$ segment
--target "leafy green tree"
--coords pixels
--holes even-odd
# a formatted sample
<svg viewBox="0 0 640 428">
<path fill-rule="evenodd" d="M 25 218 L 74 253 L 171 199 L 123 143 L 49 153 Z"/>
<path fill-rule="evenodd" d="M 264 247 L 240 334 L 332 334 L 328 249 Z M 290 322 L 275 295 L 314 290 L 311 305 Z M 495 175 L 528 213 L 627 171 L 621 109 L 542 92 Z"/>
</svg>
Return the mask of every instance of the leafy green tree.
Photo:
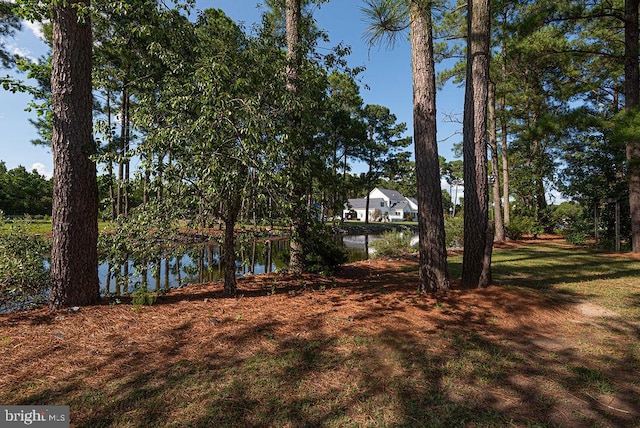
<svg viewBox="0 0 640 428">
<path fill-rule="evenodd" d="M 407 197 L 416 198 L 417 194 L 416 171 L 415 162 L 404 156 L 397 157 L 397 161 L 389 171 L 385 172 L 384 176 L 380 179 L 379 184 L 382 188 L 395 190 Z"/>
<path fill-rule="evenodd" d="M 142 127 L 149 129 L 138 151 L 150 153 L 168 153 L 167 158 L 160 156 L 152 163 L 149 156 L 146 161 L 153 174 L 162 173 L 163 198 L 149 198 L 147 204 L 157 206 L 152 211 L 163 213 L 162 217 L 176 224 L 181 218 L 194 227 L 209 227 L 214 219 L 221 219 L 224 225 L 223 239 L 225 274 L 224 294 L 235 295 L 237 288 L 235 273 L 235 227 L 245 201 L 261 197 L 264 182 L 275 182 L 282 166 L 278 149 L 283 107 L 284 80 L 278 71 L 285 62 L 282 53 L 270 41 L 245 35 L 239 27 L 220 10 L 208 9 L 199 14 L 196 25 L 178 19 L 175 23 L 179 36 L 155 47 L 166 70 L 156 90 L 139 99 L 138 116 Z M 187 42 L 183 49 L 175 49 L 182 45 L 179 39 Z"/>
<path fill-rule="evenodd" d="M 404 154 L 409 154 L 401 150 L 411 145 L 411 137 L 401 137 L 406 131 L 406 124 L 397 122 L 396 116 L 386 107 L 378 105 L 368 105 L 363 108 L 362 114 L 367 133 L 367 138 L 364 144 L 357 148 L 360 159 L 367 164 L 368 170 L 365 174 L 365 185 L 368 190 L 366 198 L 365 223 L 369 223 L 369 193 L 377 184 L 383 175 L 399 163 Z"/>
<path fill-rule="evenodd" d="M 628 183 L 624 175 L 625 155 L 625 142 L 611 143 L 608 137 L 597 133 L 595 129 L 590 133 L 585 132 L 566 142 L 561 153 L 566 167 L 560 170 L 559 177 L 562 193 L 581 203 L 584 213 L 589 215 L 591 225 L 589 229 L 593 230 L 594 208 L 601 205 L 600 200 L 616 199 L 621 202 L 624 211 L 628 210 Z M 629 217 L 623 217 L 620 226 L 621 233 L 624 238 L 631 238 L 631 226 Z M 611 232 L 615 231 L 615 216 L 605 211 L 601 217 L 608 225 L 607 230 Z M 557 216 L 554 210 L 553 217 Z M 571 231 L 576 230 L 572 226 Z"/>
<path fill-rule="evenodd" d="M 330 167 L 333 172 L 330 186 L 333 190 L 330 206 L 334 214 L 339 212 L 342 217 L 344 204 L 347 199 L 347 179 L 350 168 L 349 161 L 357 158 L 359 147 L 363 145 L 367 138 L 365 125 L 361 118 L 361 113 L 363 101 L 360 95 L 358 84 L 350 74 L 334 72 L 329 75 L 329 105 L 328 124 L 325 131 L 328 141 L 332 148 L 332 154 Z"/>
<path fill-rule="evenodd" d="M 47 180 L 35 170 L 29 173 L 24 167 L 18 167 L 11 170 L 7 170 L 5 163 L 0 161 L 0 211 L 7 215 L 51 215 L 52 209 L 52 201 L 53 185 L 52 180 Z"/>
</svg>

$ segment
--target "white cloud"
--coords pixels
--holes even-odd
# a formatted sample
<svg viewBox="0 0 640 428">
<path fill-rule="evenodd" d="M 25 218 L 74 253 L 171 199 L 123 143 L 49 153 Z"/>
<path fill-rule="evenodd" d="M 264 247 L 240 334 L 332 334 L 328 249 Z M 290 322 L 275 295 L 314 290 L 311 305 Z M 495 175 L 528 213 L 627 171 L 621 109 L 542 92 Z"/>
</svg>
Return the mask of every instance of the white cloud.
<svg viewBox="0 0 640 428">
<path fill-rule="evenodd" d="M 12 43 L 7 45 L 7 49 L 15 55 L 17 55 L 23 58 L 25 58 L 31 61 L 36 61 L 36 59 L 29 50 L 18 46 Z"/>
<path fill-rule="evenodd" d="M 44 41 L 45 39 L 41 23 L 37 22 L 23 21 L 23 25 L 30 31 L 38 38 Z"/>
<path fill-rule="evenodd" d="M 35 170 L 46 178 L 48 179 L 52 178 L 53 174 L 53 172 L 48 169 L 44 164 L 40 162 L 37 162 L 33 164 L 32 163 L 31 170 Z"/>
</svg>

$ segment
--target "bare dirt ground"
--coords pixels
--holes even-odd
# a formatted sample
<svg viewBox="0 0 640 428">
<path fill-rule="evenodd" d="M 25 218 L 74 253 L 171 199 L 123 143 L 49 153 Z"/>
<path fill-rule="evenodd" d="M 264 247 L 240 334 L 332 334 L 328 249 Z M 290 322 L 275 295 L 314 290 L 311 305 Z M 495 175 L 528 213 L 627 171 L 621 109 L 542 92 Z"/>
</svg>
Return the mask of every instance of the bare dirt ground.
<svg viewBox="0 0 640 428">
<path fill-rule="evenodd" d="M 640 375 L 637 371 L 639 330 L 612 311 L 585 301 L 517 287 L 492 286 L 486 289 L 458 290 L 435 296 L 417 294 L 417 261 L 408 259 L 362 261 L 345 266 L 333 277 L 265 275 L 240 280 L 240 297 L 224 299 L 220 284 L 191 286 L 170 292 L 152 306 L 132 307 L 125 298 L 71 312 L 48 313 L 45 309 L 0 316 L 0 402 L 4 404 L 71 404 L 74 426 L 266 426 L 578 426 L 640 427 Z M 217 386 L 204 385 L 190 377 L 188 385 L 175 375 L 190 369 Z M 229 373 L 234 365 L 254 377 Z M 193 402 L 200 403 L 198 409 L 188 410 Z"/>
</svg>

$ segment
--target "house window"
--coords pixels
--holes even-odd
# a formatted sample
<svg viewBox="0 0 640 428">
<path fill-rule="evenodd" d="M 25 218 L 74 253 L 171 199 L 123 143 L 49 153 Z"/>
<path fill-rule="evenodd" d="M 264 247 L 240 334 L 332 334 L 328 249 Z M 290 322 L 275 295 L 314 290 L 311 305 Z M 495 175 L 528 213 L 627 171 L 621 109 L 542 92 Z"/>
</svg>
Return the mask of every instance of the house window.
<svg viewBox="0 0 640 428">
<path fill-rule="evenodd" d="M 384 207 L 385 205 L 385 203 L 384 202 L 380 202 L 380 207 Z"/>
<path fill-rule="evenodd" d="M 402 214 L 402 212 L 398 211 L 395 212 L 396 216 L 401 216 Z"/>
</svg>

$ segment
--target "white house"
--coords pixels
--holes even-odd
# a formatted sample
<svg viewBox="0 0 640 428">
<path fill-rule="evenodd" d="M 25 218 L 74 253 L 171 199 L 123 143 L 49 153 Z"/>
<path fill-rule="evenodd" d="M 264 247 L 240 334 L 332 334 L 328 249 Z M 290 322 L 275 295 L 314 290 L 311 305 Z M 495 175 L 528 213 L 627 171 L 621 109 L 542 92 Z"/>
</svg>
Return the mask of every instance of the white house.
<svg viewBox="0 0 640 428">
<path fill-rule="evenodd" d="M 400 193 L 394 190 L 374 188 L 369 195 L 369 221 L 393 221 L 416 220 L 418 210 L 417 201 L 413 198 L 407 198 Z M 346 205 L 343 213 L 345 219 L 350 219 L 364 221 L 366 208 L 366 198 L 360 199 L 349 199 Z"/>
</svg>

